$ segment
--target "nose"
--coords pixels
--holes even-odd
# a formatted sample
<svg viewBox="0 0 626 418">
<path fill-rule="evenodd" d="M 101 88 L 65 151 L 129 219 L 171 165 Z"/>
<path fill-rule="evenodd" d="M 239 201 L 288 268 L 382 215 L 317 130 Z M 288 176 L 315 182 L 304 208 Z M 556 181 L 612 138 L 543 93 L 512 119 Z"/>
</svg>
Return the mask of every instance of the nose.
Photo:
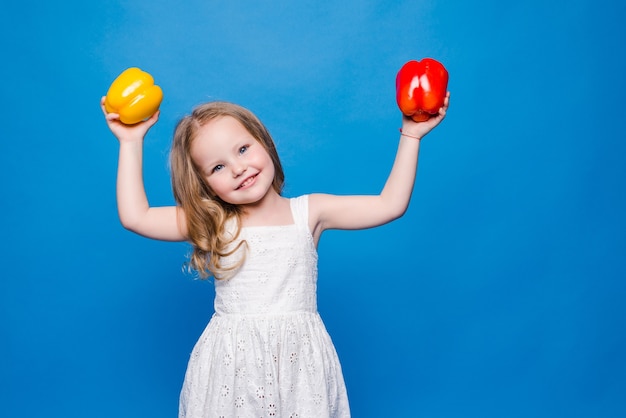
<svg viewBox="0 0 626 418">
<path fill-rule="evenodd" d="M 240 176 L 246 171 L 247 167 L 243 162 L 238 162 L 232 165 L 232 169 L 233 177 L 235 177 L 236 178 Z"/>
</svg>

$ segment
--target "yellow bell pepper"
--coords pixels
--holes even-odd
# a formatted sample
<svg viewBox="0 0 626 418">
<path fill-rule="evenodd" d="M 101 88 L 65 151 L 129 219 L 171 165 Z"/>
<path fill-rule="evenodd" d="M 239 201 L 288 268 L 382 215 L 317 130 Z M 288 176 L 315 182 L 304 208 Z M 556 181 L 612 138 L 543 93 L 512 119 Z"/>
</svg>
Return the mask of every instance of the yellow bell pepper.
<svg viewBox="0 0 626 418">
<path fill-rule="evenodd" d="M 125 124 L 135 124 L 150 117 L 159 109 L 163 96 L 161 88 L 154 84 L 154 79 L 150 74 L 135 67 L 131 67 L 122 72 L 113 82 L 110 87 L 106 96 L 105 103 L 106 112 L 119 114 L 121 122 Z"/>
</svg>

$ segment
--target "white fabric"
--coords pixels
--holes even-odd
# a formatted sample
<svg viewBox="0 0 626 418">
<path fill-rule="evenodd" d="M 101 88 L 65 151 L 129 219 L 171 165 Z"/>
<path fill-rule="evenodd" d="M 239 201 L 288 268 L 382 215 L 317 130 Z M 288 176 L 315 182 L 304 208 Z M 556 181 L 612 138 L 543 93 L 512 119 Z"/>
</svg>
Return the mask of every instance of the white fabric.
<svg viewBox="0 0 626 418">
<path fill-rule="evenodd" d="M 350 417 L 348 399 L 339 361 L 333 344 L 317 311 L 316 293 L 317 271 L 317 252 L 308 225 L 308 196 L 290 199 L 294 224 L 282 226 L 243 227 L 240 238 L 247 241 L 246 261 L 231 279 L 215 280 L 215 313 L 194 348 L 190 358 L 180 400 L 179 418 L 277 417 L 300 418 Z M 230 257 L 226 262 L 234 262 L 241 256 L 241 252 Z"/>
</svg>

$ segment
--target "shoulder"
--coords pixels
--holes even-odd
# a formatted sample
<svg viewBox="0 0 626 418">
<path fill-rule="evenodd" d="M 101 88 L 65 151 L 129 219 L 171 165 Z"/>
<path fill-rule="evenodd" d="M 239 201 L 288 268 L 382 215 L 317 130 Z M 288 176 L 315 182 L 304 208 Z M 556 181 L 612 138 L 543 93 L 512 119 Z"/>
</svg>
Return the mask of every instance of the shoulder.
<svg viewBox="0 0 626 418">
<path fill-rule="evenodd" d="M 317 193 L 312 194 L 308 194 L 300 196 L 293 198 L 302 204 L 307 206 L 309 217 L 311 219 L 318 219 L 324 208 L 328 203 L 329 199 L 331 199 L 332 195 Z"/>
<path fill-rule="evenodd" d="M 288 198 L 291 204 L 294 205 L 304 205 L 308 206 L 310 199 L 309 200 L 310 195 L 308 194 L 303 194 L 305 195 L 301 195 Z"/>
<path fill-rule="evenodd" d="M 310 217 L 309 212 L 310 212 L 309 207 L 309 195 L 302 195 L 298 196 L 289 198 L 290 205 L 293 215 L 305 220 L 308 221 L 309 217 Z"/>
<path fill-rule="evenodd" d="M 333 195 L 318 193 L 310 194 L 299 197 L 306 203 L 308 210 L 308 215 L 309 227 L 312 234 L 317 241 L 321 235 L 325 228 L 323 222 L 324 214 L 327 209 L 332 203 Z"/>
<path fill-rule="evenodd" d="M 341 203 L 343 199 L 350 198 L 350 196 L 342 196 L 330 194 L 318 193 L 306 195 L 308 202 L 310 213 L 315 216 L 320 217 L 327 211 L 331 208 Z"/>
</svg>

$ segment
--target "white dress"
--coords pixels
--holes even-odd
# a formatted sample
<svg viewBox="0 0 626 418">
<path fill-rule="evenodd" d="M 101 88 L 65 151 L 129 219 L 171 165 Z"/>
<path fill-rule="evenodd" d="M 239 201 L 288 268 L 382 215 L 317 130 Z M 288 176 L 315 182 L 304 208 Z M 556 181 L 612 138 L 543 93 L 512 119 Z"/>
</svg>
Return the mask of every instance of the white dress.
<svg viewBox="0 0 626 418">
<path fill-rule="evenodd" d="M 317 273 L 317 252 L 308 224 L 308 195 L 290 199 L 294 225 L 243 227 L 240 236 L 248 245 L 245 262 L 231 279 L 215 280 L 215 313 L 193 349 L 189 362 L 180 398 L 179 417 L 190 418 L 270 417 L 305 418 L 350 417 L 347 394 L 338 358 L 333 344 L 317 311 L 316 291 Z M 239 255 L 235 254 L 230 262 L 234 262 Z"/>
</svg>

